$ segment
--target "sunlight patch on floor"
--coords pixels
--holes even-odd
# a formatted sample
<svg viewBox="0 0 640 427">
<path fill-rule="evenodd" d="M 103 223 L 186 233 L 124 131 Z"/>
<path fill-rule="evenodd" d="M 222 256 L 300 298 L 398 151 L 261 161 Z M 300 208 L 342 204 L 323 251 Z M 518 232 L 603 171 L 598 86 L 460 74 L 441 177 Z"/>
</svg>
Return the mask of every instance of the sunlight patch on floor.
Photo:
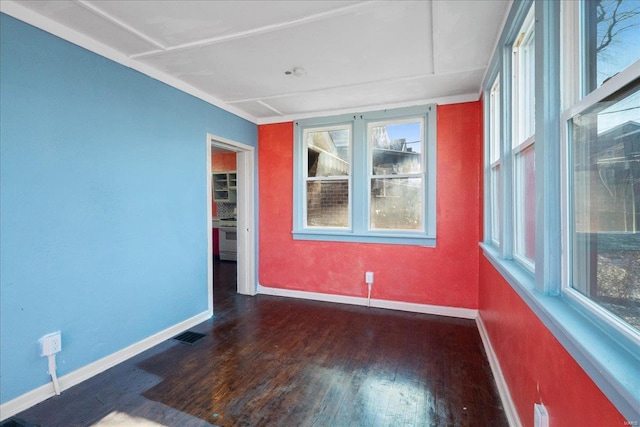
<svg viewBox="0 0 640 427">
<path fill-rule="evenodd" d="M 148 420 L 144 418 L 131 416 L 127 414 L 120 412 L 115 411 L 109 414 L 102 419 L 96 423 L 91 426 L 94 427 L 105 427 L 120 426 L 143 427 L 167 427 L 167 426 Z"/>
</svg>

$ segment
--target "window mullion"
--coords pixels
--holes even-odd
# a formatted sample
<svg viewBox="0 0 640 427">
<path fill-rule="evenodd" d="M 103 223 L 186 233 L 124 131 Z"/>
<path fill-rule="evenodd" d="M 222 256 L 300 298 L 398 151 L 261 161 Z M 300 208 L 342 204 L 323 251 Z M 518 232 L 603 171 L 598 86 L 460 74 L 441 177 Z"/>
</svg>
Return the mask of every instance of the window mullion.
<svg viewBox="0 0 640 427">
<path fill-rule="evenodd" d="M 429 107 L 427 120 L 425 123 L 426 128 L 425 133 L 425 150 L 426 156 L 424 168 L 425 183 L 424 188 L 425 193 L 424 198 L 425 204 L 424 213 L 426 217 L 424 221 L 425 226 L 425 230 L 435 236 L 436 232 L 436 220 L 435 216 L 436 208 L 436 191 L 437 185 L 436 181 L 437 155 L 436 145 L 434 142 L 437 138 L 437 124 L 435 107 Z M 430 209 L 425 207 L 432 207 Z"/>
<path fill-rule="evenodd" d="M 513 255 L 514 243 L 513 232 L 514 234 L 514 227 L 513 208 L 514 204 L 513 191 L 513 172 L 512 141 L 514 137 L 515 131 L 513 124 L 513 108 L 503 108 L 508 105 L 512 105 L 513 81 L 512 74 L 513 70 L 512 57 L 512 48 L 508 46 L 503 49 L 503 72 L 501 76 L 501 109 L 503 116 L 503 120 L 501 124 L 502 132 L 503 137 L 501 141 L 501 155 L 502 163 L 500 177 L 502 185 L 502 193 L 501 208 L 503 213 L 502 228 L 500 232 L 500 254 L 502 258 L 511 259 Z"/>
<path fill-rule="evenodd" d="M 351 186 L 352 192 L 352 228 L 355 234 L 364 234 L 367 230 L 367 220 L 369 216 L 368 208 L 369 200 L 369 186 L 368 171 L 369 167 L 367 159 L 367 153 L 369 149 L 367 145 L 366 128 L 364 121 L 361 116 L 356 115 L 354 118 L 354 132 L 352 157 L 353 161 Z"/>
<path fill-rule="evenodd" d="M 307 161 L 303 155 L 305 148 L 303 143 L 294 144 L 294 159 L 300 159 L 300 161 L 295 161 L 293 165 L 293 174 L 294 178 L 293 187 L 293 194 L 294 222 L 293 226 L 294 230 L 303 229 L 306 216 L 306 204 L 303 202 L 306 198 L 306 177 Z M 296 141 L 303 141 L 303 129 L 298 122 L 294 122 L 294 133 Z"/>
<path fill-rule="evenodd" d="M 536 223 L 535 276 L 536 288 L 543 293 L 556 295 L 560 293 L 562 274 L 561 231 L 561 219 L 559 214 L 561 210 L 560 167 L 560 107 L 561 103 L 560 72 L 560 16 L 561 2 L 537 1 L 535 10 L 537 27 L 535 34 L 536 52 L 535 86 L 536 90 L 535 133 L 536 137 L 535 150 Z"/>
</svg>

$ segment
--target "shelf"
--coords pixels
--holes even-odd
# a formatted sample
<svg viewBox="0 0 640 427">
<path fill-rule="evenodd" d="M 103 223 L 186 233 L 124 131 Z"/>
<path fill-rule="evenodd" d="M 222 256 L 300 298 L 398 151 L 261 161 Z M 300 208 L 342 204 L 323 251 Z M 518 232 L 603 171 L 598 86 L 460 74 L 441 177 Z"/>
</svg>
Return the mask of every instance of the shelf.
<svg viewBox="0 0 640 427">
<path fill-rule="evenodd" d="M 236 201 L 237 181 L 237 175 L 235 171 L 226 171 L 222 172 L 212 172 L 213 194 L 213 198 L 215 202 L 223 202 L 232 203 Z"/>
</svg>

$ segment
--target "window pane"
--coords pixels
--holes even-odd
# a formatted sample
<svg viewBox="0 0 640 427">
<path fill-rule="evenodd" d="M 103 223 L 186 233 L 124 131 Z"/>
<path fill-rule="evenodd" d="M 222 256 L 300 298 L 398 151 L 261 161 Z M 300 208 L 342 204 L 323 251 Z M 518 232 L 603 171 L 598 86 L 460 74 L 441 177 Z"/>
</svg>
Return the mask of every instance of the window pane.
<svg viewBox="0 0 640 427">
<path fill-rule="evenodd" d="M 307 182 L 307 227 L 348 227 L 349 223 L 348 219 L 349 211 L 349 187 L 348 180 L 335 180 L 329 181 L 316 180 Z"/>
<path fill-rule="evenodd" d="M 490 177 L 491 183 L 491 237 L 493 241 L 499 243 L 500 241 L 501 213 L 500 208 L 500 201 L 502 198 L 502 184 L 500 178 L 500 166 L 497 165 L 491 169 Z"/>
<path fill-rule="evenodd" d="M 586 81 L 587 94 L 600 86 L 608 79 L 624 69 L 640 58 L 640 3 L 636 0 L 599 0 L 584 2 L 584 26 Z"/>
<path fill-rule="evenodd" d="M 423 217 L 422 197 L 424 193 L 422 178 L 373 178 L 371 182 L 371 206 L 370 221 L 372 229 L 422 230 Z"/>
<path fill-rule="evenodd" d="M 572 238 L 572 287 L 640 330 L 640 82 L 636 81 L 630 88 L 599 103 L 581 115 L 574 117 L 571 123 L 573 160 L 572 169 L 573 191 Z"/>
<path fill-rule="evenodd" d="M 535 258 L 535 156 L 534 145 L 532 144 L 515 155 L 516 180 L 515 184 L 516 192 L 515 221 L 515 253 L 533 262 Z"/>
<path fill-rule="evenodd" d="M 516 147 L 535 133 L 535 46 L 534 23 L 534 9 L 532 6 L 523 24 L 513 48 L 513 81 L 514 131 L 514 138 L 512 142 L 513 146 Z"/>
<path fill-rule="evenodd" d="M 349 175 L 349 159 L 350 129 L 334 129 L 336 130 L 305 131 L 305 139 L 307 148 L 308 164 L 307 177 L 317 177 L 344 176 Z"/>
<path fill-rule="evenodd" d="M 372 148 L 372 175 L 378 175 L 422 173 L 423 130 L 422 120 L 382 123 L 371 123 L 368 130 Z"/>
<path fill-rule="evenodd" d="M 490 124 L 489 128 L 490 148 L 490 162 L 493 163 L 500 159 L 500 146 L 501 148 L 500 140 L 501 117 L 500 100 L 500 87 L 499 82 L 500 76 L 498 75 L 492 87 L 490 94 Z"/>
</svg>

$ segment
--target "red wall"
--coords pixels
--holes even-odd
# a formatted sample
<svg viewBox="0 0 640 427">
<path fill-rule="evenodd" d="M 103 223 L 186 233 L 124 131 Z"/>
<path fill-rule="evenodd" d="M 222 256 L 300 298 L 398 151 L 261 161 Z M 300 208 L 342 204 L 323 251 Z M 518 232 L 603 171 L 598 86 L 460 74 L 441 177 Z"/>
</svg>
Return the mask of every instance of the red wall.
<svg viewBox="0 0 640 427">
<path fill-rule="evenodd" d="M 543 402 L 549 411 L 551 426 L 623 426 L 625 419 L 482 254 L 478 247 L 482 223 L 481 192 L 481 104 L 475 102 L 438 107 L 437 248 L 391 245 L 298 241 L 292 240 L 293 148 L 293 123 L 285 123 L 259 126 L 260 261 L 259 280 L 262 286 L 354 296 L 366 296 L 364 270 L 370 270 L 376 273 L 372 298 L 479 309 L 523 425 L 529 427 L 533 425 L 533 404 Z"/>
<path fill-rule="evenodd" d="M 533 426 L 533 404 L 542 402 L 546 407 L 550 417 L 550 426 L 582 426 L 586 427 L 619 426 L 626 425 L 622 416 L 581 368 L 484 256 L 480 258 L 480 312 L 521 420 L 524 427 Z"/>
<path fill-rule="evenodd" d="M 303 241 L 292 239 L 293 216 L 293 123 L 285 123 L 259 126 L 259 212 L 260 228 L 259 281 L 262 286 L 343 295 L 367 297 L 364 271 L 372 271 L 376 274 L 371 298 L 465 308 L 477 308 L 478 298 L 479 185 L 480 181 L 481 111 L 479 102 L 437 107 L 437 248 L 396 245 Z"/>
</svg>

